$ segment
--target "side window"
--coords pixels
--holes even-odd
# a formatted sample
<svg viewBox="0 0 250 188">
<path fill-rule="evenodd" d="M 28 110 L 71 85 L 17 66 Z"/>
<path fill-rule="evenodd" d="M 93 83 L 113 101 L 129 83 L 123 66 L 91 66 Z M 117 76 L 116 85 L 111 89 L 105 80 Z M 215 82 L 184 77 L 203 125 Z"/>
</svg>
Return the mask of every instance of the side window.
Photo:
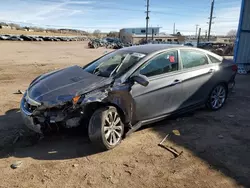
<svg viewBox="0 0 250 188">
<path fill-rule="evenodd" d="M 208 54 L 208 56 L 211 62 L 214 63 L 220 63 L 221 61 L 220 60 L 216 58 L 211 55 Z"/>
<path fill-rule="evenodd" d="M 208 64 L 209 63 L 208 60 L 207 56 L 203 53 L 198 51 L 190 50 L 181 50 L 181 52 L 180 54 L 183 66 L 183 69 L 191 68 L 199 66 Z"/>
<path fill-rule="evenodd" d="M 154 58 L 149 61 L 144 65 L 143 66 L 140 71 L 140 74 L 144 75 L 148 77 L 162 74 L 178 70 L 178 55 L 177 51 L 170 51 L 172 52 L 168 52 L 161 54 Z"/>
</svg>

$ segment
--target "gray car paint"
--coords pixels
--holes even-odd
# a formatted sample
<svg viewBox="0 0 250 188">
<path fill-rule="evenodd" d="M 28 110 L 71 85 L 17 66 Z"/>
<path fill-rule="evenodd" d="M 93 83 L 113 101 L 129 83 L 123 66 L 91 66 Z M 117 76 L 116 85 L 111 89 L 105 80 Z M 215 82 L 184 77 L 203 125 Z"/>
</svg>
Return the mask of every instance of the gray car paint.
<svg viewBox="0 0 250 188">
<path fill-rule="evenodd" d="M 28 93 L 29 97 L 38 102 L 43 104 L 46 107 L 52 107 L 56 105 L 61 104 L 70 100 L 77 95 L 86 93 L 95 89 L 111 83 L 111 79 L 97 76 L 84 71 L 83 71 L 81 67 L 76 66 L 72 66 L 59 71 L 55 72 L 44 77 L 39 78 L 37 81 L 28 88 Z"/>
<path fill-rule="evenodd" d="M 150 119 L 157 119 L 157 117 L 163 117 L 173 112 L 197 103 L 204 100 L 208 96 L 209 92 L 215 84 L 223 81 L 227 84 L 236 73 L 231 70 L 232 64 L 228 62 L 219 64 L 210 64 L 205 66 L 187 70 L 181 70 L 149 78 L 150 83 L 146 88 L 131 81 L 130 78 L 134 75 L 138 74 L 138 69 L 150 59 L 158 54 L 172 50 L 188 49 L 197 50 L 214 56 L 222 61 L 221 57 L 207 51 L 183 46 L 157 45 L 153 44 L 126 48 L 120 50 L 133 51 L 143 53 L 148 55 L 140 61 L 125 74 L 118 78 L 103 78 L 86 72 L 77 66 L 70 67 L 38 78 L 34 81 L 28 89 L 28 98 L 39 102 L 49 108 L 59 105 L 62 105 L 71 100 L 73 96 L 84 94 L 84 98 L 79 107 L 83 108 L 95 102 L 107 104 L 113 104 L 122 110 L 125 116 L 126 123 L 136 122 L 146 120 L 150 123 Z M 217 67 L 214 72 L 210 73 L 210 69 Z M 180 80 L 176 83 L 174 82 Z"/>
<path fill-rule="evenodd" d="M 135 112 L 137 121 L 143 121 L 159 117 L 166 116 L 178 110 L 178 111 L 191 106 L 204 103 L 213 87 L 219 83 L 228 83 L 232 77 L 236 76 L 236 72 L 233 72 L 231 67 L 233 63 L 229 61 L 223 62 L 223 58 L 213 53 L 201 49 L 190 47 L 177 47 L 175 46 L 171 48 L 157 51 L 149 55 L 130 70 L 130 72 L 121 79 L 126 80 L 134 74 L 137 74 L 140 67 L 149 60 L 160 54 L 174 49 L 179 51 L 185 49 L 193 50 L 214 56 L 222 62 L 214 65 L 208 58 L 209 64 L 206 65 L 188 69 L 182 69 L 182 63 L 179 57 L 179 61 L 181 69 L 178 71 L 156 76 L 149 79 L 149 85 L 145 88 L 137 84 L 134 85 L 131 92 L 135 101 L 136 110 Z M 178 81 L 177 85 L 174 81 Z"/>
</svg>

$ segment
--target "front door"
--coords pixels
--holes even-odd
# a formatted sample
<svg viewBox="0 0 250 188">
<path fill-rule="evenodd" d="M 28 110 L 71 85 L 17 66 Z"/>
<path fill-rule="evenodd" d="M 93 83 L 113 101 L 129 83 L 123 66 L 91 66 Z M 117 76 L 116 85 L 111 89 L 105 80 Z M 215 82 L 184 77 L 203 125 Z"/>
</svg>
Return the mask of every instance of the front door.
<svg viewBox="0 0 250 188">
<path fill-rule="evenodd" d="M 135 120 L 140 121 L 158 117 L 166 114 L 178 109 L 181 103 L 182 89 L 179 76 L 180 76 L 179 71 L 178 50 L 167 51 L 156 56 L 147 62 L 142 66 L 135 72 L 147 76 L 149 79 L 149 86 L 145 87 L 135 83 L 132 87 L 131 93 L 135 101 L 136 109 L 136 115 Z"/>
</svg>

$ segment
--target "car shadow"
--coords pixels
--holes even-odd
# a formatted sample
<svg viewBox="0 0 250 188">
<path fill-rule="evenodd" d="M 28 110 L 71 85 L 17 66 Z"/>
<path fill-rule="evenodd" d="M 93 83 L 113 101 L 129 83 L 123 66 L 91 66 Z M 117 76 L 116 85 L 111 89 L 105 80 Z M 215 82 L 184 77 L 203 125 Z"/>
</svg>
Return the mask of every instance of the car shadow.
<svg viewBox="0 0 250 188">
<path fill-rule="evenodd" d="M 28 129 L 22 122 L 21 115 L 19 109 L 11 109 L 5 113 L 5 115 L 0 116 L 0 144 L 0 157 L 3 158 L 10 156 L 13 156 L 21 158 L 29 157 L 40 160 L 56 160 L 69 159 L 81 157 L 85 157 L 91 155 L 102 152 L 103 151 L 93 146 L 90 142 L 85 130 L 82 128 L 78 128 L 63 130 L 56 132 L 41 139 L 38 135 Z"/>
<path fill-rule="evenodd" d="M 250 128 L 249 124 L 250 120 L 250 95 L 249 97 L 250 88 L 246 87 L 250 80 L 250 76 L 239 76 L 236 80 L 236 86 L 232 93 L 229 94 L 228 99 L 223 108 L 217 111 L 210 111 L 205 108 L 201 108 L 195 111 L 180 115 L 171 117 L 166 120 L 154 124 L 154 126 L 150 125 L 152 130 L 163 139 L 167 134 L 171 135 L 167 138 L 167 142 L 173 143 L 175 148 L 180 151 L 185 150 L 191 151 L 196 156 L 207 163 L 210 169 L 214 169 L 235 180 L 239 185 L 243 185 L 245 187 L 250 187 L 250 164 L 249 160 L 250 156 L 250 138 L 249 136 Z M 177 130 L 180 132 L 180 136 L 174 134 L 172 130 Z"/>
</svg>

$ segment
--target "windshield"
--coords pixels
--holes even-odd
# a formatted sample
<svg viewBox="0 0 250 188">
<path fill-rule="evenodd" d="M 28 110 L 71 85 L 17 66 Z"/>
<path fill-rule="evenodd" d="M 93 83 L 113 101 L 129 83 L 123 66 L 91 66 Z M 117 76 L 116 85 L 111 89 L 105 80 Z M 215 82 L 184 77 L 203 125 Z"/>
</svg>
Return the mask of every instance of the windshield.
<svg viewBox="0 0 250 188">
<path fill-rule="evenodd" d="M 144 57 L 145 57 L 145 54 L 133 52 L 131 52 L 120 50 L 122 51 L 116 51 L 106 55 L 95 61 L 85 67 L 84 66 L 84 70 L 92 74 L 93 74 L 104 77 L 109 77 L 116 74 L 121 74 L 127 71 Z"/>
</svg>

